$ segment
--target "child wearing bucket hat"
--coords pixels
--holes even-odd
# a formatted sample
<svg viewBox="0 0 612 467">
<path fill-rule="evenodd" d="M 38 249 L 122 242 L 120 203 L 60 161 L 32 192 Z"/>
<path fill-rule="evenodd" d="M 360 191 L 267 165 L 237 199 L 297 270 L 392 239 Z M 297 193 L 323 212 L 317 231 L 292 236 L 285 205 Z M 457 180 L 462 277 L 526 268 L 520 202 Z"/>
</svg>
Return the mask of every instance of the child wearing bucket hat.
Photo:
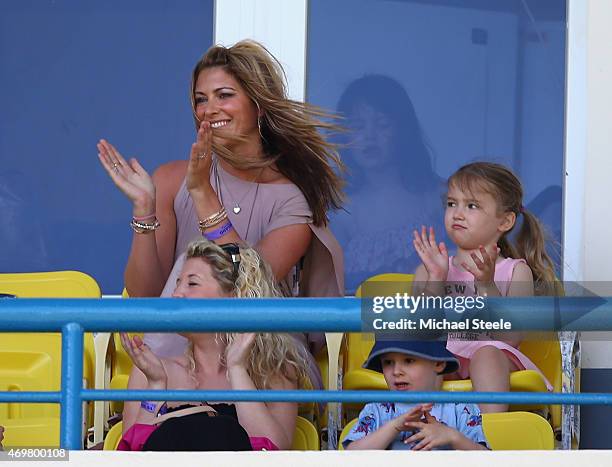
<svg viewBox="0 0 612 467">
<path fill-rule="evenodd" d="M 439 449 L 480 450 L 488 448 L 482 428 L 482 419 L 479 408 L 474 404 L 436 403 L 425 403 L 413 404 L 387 402 L 383 403 L 368 403 L 360 413 L 358 421 L 343 441 L 344 449 L 393 449 L 426 450 Z M 432 341 L 399 341 L 377 340 L 364 366 L 368 369 L 383 373 L 390 390 L 405 391 L 439 391 L 442 383 L 442 375 L 456 371 L 459 365 L 458 361 L 446 348 L 444 343 Z"/>
</svg>

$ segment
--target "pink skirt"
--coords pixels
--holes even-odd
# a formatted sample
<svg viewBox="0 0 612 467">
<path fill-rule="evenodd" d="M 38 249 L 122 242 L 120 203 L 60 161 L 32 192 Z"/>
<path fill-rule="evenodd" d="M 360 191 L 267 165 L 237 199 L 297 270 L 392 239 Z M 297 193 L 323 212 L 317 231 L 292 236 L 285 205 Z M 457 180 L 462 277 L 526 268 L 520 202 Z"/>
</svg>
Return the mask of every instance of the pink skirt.
<svg viewBox="0 0 612 467">
<path fill-rule="evenodd" d="M 553 387 L 537 366 L 524 354 L 514 347 L 504 342 L 493 340 L 469 340 L 455 339 L 449 337 L 447 344 L 447 349 L 457 357 L 460 363 L 460 367 L 457 373 L 464 379 L 469 378 L 469 362 L 476 351 L 485 346 L 492 346 L 498 348 L 503 351 L 519 370 L 535 370 L 541 375 L 549 391 L 553 391 Z"/>
</svg>

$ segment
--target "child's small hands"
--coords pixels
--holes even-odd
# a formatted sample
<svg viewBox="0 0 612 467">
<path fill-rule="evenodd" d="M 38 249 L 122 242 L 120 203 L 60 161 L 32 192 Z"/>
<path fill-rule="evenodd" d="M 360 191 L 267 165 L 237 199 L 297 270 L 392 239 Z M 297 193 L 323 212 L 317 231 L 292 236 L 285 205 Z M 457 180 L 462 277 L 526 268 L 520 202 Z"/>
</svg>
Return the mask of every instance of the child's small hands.
<svg viewBox="0 0 612 467">
<path fill-rule="evenodd" d="M 456 441 L 460 432 L 442 423 L 438 422 L 436 418 L 427 411 L 424 413 L 425 421 L 421 421 L 407 422 L 406 425 L 418 431 L 403 442 L 407 444 L 417 442 L 417 443 L 411 450 L 422 450 L 427 451 L 440 446 L 453 445 Z"/>
<path fill-rule="evenodd" d="M 413 233 L 414 236 L 413 244 L 429 276 L 429 280 L 438 281 L 446 281 L 448 275 L 449 261 L 448 252 L 444 242 L 437 243 L 433 227 L 429 227 L 429 234 L 428 236 L 426 226 L 422 226 L 420 234 L 416 229 Z"/>
<path fill-rule="evenodd" d="M 425 413 L 429 412 L 432 408 L 434 404 L 428 403 L 426 404 L 421 404 L 416 406 L 409 411 L 402 415 L 398 417 L 394 420 L 394 426 L 395 430 L 399 432 L 406 431 L 410 431 L 410 427 L 408 425 L 409 422 L 417 422 L 423 419 Z"/>
<path fill-rule="evenodd" d="M 470 254 L 473 264 L 461 263 L 462 267 L 474 276 L 474 280 L 478 286 L 478 284 L 489 286 L 494 284 L 494 279 L 496 262 L 500 249 L 495 244 L 489 252 L 484 246 L 480 245 L 478 250 L 480 254 L 480 257 L 475 251 Z"/>
</svg>

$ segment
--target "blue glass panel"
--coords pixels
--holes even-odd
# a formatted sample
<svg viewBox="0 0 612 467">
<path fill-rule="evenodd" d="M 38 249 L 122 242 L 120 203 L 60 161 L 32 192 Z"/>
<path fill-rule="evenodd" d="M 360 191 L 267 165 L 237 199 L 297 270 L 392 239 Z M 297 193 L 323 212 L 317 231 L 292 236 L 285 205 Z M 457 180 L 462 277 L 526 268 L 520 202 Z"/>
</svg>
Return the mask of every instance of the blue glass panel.
<svg viewBox="0 0 612 467">
<path fill-rule="evenodd" d="M 123 270 L 128 256 L 131 239 L 131 205 L 114 186 L 98 162 L 96 144 L 100 138 L 107 138 L 127 156 L 137 157 L 149 171 L 166 161 L 187 157 L 194 133 L 188 90 L 193 65 L 212 42 L 213 0 L 190 0 L 171 2 L 166 0 L 108 1 L 63 0 L 59 2 L 6 0 L 0 3 L 0 99 L 2 103 L 2 123 L 0 127 L 0 272 L 16 272 L 77 269 L 94 275 L 105 293 L 120 293 L 123 287 Z"/>
<path fill-rule="evenodd" d="M 523 182 L 525 204 L 546 224 L 554 240 L 560 243 L 562 206 L 566 19 L 566 0 L 398 0 L 394 1 L 370 0 L 309 1 L 307 95 L 309 102 L 341 112 L 350 131 L 341 140 L 348 145 L 340 152 L 349 169 L 346 210 L 333 216 L 332 227 L 345 249 L 347 292 L 352 292 L 366 277 L 383 272 L 413 272 L 419 263 L 411 242 L 411 231 L 423 224 L 434 226 L 440 238 L 444 238 L 442 201 L 447 177 L 465 163 L 476 160 L 490 160 L 511 166 Z"/>
</svg>

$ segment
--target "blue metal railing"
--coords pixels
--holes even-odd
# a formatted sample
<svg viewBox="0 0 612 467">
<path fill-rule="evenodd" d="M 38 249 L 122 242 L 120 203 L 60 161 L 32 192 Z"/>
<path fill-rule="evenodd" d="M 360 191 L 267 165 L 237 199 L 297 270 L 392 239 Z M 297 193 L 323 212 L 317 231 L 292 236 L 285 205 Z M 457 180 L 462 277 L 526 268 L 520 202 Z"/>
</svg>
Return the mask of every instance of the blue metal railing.
<svg viewBox="0 0 612 467">
<path fill-rule="evenodd" d="M 128 300 L 58 299 L 31 299 L 3 300 L 0 304 L 0 331 L 34 332 L 62 332 L 62 391 L 38 392 L 0 392 L 0 402 L 37 402 L 61 404 L 60 443 L 63 448 L 81 449 L 82 402 L 96 400 L 169 400 L 327 402 L 355 402 L 372 401 L 417 402 L 425 400 L 436 402 L 479 402 L 519 404 L 592 404 L 612 405 L 612 393 L 569 394 L 549 393 L 480 393 L 369 391 L 151 391 L 82 390 L 83 330 L 96 332 L 129 331 L 161 332 L 176 331 L 209 332 L 235 331 L 306 332 L 359 332 L 362 328 L 362 300 L 350 298 L 332 299 L 269 299 L 247 300 L 225 299 L 134 299 Z M 571 315 L 578 318 L 566 321 L 565 330 L 612 330 L 612 298 L 597 298 L 596 307 L 570 298 L 531 297 L 510 299 L 488 299 L 489 307 L 503 309 L 505 314 L 528 317 L 543 310 L 555 310 L 563 316 Z"/>
</svg>

